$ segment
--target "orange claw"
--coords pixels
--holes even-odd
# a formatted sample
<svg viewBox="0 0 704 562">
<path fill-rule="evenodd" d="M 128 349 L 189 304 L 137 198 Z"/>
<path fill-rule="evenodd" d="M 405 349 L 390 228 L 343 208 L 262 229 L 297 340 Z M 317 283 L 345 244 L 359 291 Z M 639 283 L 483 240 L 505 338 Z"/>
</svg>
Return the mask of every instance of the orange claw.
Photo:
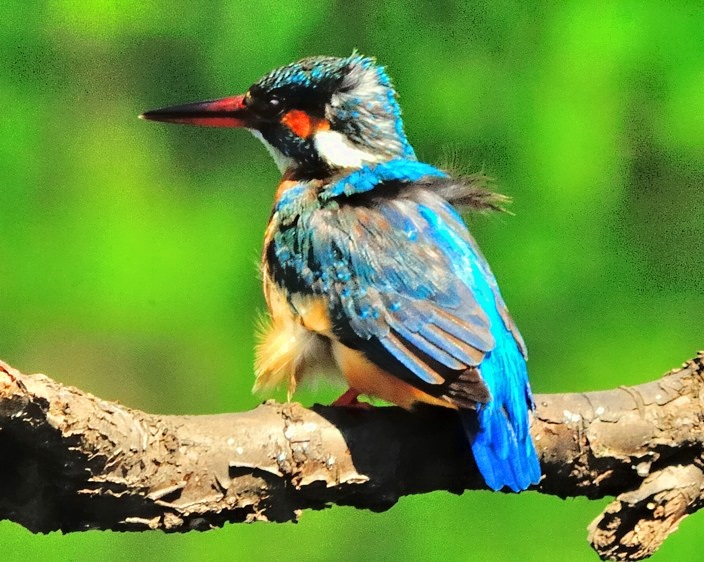
<svg viewBox="0 0 704 562">
<path fill-rule="evenodd" d="M 353 408 L 370 409 L 374 407 L 370 404 L 366 402 L 361 402 L 357 399 L 360 395 L 360 392 L 352 388 L 350 388 L 331 404 L 332 406 L 353 407 Z"/>
</svg>

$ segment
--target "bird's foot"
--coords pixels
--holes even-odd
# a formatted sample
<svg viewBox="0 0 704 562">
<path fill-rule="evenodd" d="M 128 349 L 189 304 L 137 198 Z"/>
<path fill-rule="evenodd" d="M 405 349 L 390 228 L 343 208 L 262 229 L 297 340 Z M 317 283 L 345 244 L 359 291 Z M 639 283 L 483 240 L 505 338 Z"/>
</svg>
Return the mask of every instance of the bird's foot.
<svg viewBox="0 0 704 562">
<path fill-rule="evenodd" d="M 375 407 L 366 402 L 360 402 L 358 399 L 361 393 L 351 387 L 330 405 L 337 406 L 350 407 L 364 409 L 371 409 Z"/>
</svg>

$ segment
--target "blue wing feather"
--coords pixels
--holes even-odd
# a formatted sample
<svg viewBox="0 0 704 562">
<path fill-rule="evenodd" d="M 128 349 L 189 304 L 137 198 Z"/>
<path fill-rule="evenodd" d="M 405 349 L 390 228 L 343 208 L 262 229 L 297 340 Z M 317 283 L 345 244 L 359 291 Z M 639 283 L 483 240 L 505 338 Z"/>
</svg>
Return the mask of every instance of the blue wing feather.
<svg viewBox="0 0 704 562">
<path fill-rule="evenodd" d="M 302 208 L 300 194 L 295 194 L 295 205 L 281 198 L 276 208 L 281 224 L 269 249 L 274 279 L 292 292 L 319 294 L 327 297 L 335 337 L 351 348 L 358 349 L 386 371 L 434 395 L 446 398 L 452 394 L 447 388 L 462 383 L 462 374 L 478 366 L 487 394 L 475 397 L 476 409 L 462 411 L 478 467 L 490 487 L 522 490 L 540 479 L 540 468 L 529 433 L 528 411 L 532 404 L 522 340 L 509 315 L 489 266 L 453 206 L 429 188 L 431 178 L 447 178 L 442 171 L 415 161 L 393 161 L 363 168 L 323 189 L 313 203 Z M 289 255 L 287 260 L 272 258 Z"/>
<path fill-rule="evenodd" d="M 492 333 L 496 340 L 496 346 L 487 353 L 480 365 L 480 372 L 494 398 L 490 403 L 477 405 L 478 429 L 471 432 L 472 446 L 475 458 L 490 487 L 498 490 L 505 485 L 517 492 L 540 480 L 540 468 L 530 435 L 527 412 L 532 403 L 525 360 L 522 350 L 523 340 L 515 337 L 515 326 L 504 321 L 508 315 L 494 277 L 485 259 L 478 249 L 475 242 L 462 229 L 453 227 L 453 220 L 461 220 L 454 210 L 445 208 L 443 213 L 424 207 L 420 212 L 433 226 L 437 241 L 448 254 L 452 255 L 456 274 L 462 277 L 471 288 L 477 302 L 489 317 Z"/>
</svg>

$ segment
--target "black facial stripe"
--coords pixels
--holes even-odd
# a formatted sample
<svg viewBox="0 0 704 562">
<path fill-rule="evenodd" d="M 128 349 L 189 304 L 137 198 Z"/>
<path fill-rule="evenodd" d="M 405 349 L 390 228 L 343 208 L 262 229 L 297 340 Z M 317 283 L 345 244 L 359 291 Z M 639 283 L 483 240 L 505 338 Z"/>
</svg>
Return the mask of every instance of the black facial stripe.
<svg viewBox="0 0 704 562">
<path fill-rule="evenodd" d="M 320 89 L 291 85 L 283 86 L 266 92 L 256 84 L 249 88 L 247 99 L 247 106 L 256 116 L 266 120 L 274 120 L 289 111 L 295 109 L 303 110 L 313 116 L 320 118 L 324 117 L 326 104 L 330 101 L 332 93 Z"/>
</svg>

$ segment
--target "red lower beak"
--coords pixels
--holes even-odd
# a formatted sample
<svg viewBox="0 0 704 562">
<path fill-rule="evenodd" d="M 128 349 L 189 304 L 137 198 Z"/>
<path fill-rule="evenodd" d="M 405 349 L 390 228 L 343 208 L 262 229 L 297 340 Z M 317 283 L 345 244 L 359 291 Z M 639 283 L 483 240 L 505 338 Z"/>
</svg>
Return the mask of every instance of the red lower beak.
<svg viewBox="0 0 704 562">
<path fill-rule="evenodd" d="M 211 101 L 198 102 L 174 106 L 148 111 L 139 116 L 143 119 L 182 124 L 213 127 L 248 127 L 249 113 L 243 102 L 245 96 L 234 96 Z"/>
</svg>

